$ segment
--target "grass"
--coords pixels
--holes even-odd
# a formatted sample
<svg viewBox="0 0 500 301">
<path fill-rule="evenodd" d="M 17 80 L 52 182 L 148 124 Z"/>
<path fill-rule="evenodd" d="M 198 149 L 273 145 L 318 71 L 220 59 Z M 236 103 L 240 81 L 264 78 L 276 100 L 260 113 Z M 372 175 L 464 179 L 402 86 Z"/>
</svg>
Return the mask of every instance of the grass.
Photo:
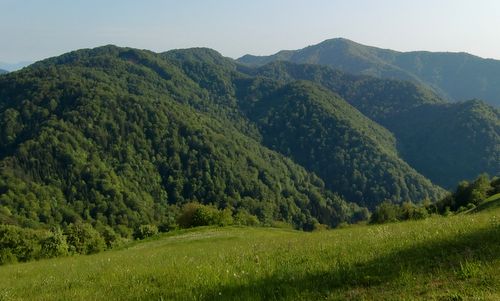
<svg viewBox="0 0 500 301">
<path fill-rule="evenodd" d="M 207 228 L 173 233 L 123 248 L 90 256 L 77 256 L 10 265 L 0 267 L 0 300 L 500 300 L 500 209 L 473 214 L 448 217 L 434 217 L 425 220 L 373 226 L 357 226 L 343 229 L 311 233 L 269 228 Z"/>
<path fill-rule="evenodd" d="M 479 204 L 476 208 L 472 209 L 472 212 L 477 212 L 485 210 L 491 210 L 496 208 L 500 208 L 500 193 L 493 195 L 485 200 Z"/>
</svg>

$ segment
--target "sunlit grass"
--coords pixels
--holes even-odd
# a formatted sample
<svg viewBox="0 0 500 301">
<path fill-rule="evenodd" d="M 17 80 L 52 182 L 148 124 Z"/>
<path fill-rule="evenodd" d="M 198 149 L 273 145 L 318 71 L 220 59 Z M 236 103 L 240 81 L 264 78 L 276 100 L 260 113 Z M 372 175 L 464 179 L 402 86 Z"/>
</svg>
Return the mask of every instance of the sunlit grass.
<svg viewBox="0 0 500 301">
<path fill-rule="evenodd" d="M 0 300 L 226 300 L 450 300 L 500 300 L 500 238 L 499 209 L 482 213 L 444 218 L 436 217 L 421 221 L 373 226 L 363 226 L 313 233 L 267 228 L 207 228 L 166 235 L 119 250 L 110 251 L 90 256 L 76 256 L 0 267 Z"/>
</svg>

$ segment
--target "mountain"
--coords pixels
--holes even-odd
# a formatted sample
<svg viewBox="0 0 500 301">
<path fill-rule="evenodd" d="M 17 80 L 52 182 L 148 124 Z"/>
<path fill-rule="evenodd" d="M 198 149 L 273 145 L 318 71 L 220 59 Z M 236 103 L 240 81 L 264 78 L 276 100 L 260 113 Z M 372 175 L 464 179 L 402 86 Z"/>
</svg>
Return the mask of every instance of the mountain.
<svg viewBox="0 0 500 301">
<path fill-rule="evenodd" d="M 359 204 L 373 208 L 382 200 L 389 199 L 398 202 L 405 200 L 438 199 L 442 191 L 423 176 L 418 173 L 400 158 L 396 149 L 394 136 L 387 130 L 366 117 L 337 95 L 318 85 L 307 81 L 299 81 L 280 86 L 261 99 L 249 101 L 245 110 L 250 117 L 259 127 L 263 136 L 263 144 L 289 157 L 309 170 L 313 171 L 325 181 L 326 187 L 338 192 L 347 199 L 355 201 Z M 249 85 L 251 90 L 247 95 L 256 95 L 252 92 L 258 84 L 254 82 Z"/>
<path fill-rule="evenodd" d="M 413 169 L 398 156 L 395 138 L 391 133 L 365 116 L 339 96 L 315 83 L 297 81 L 287 83 L 240 72 L 236 63 L 209 49 L 178 50 L 159 54 L 142 50 L 106 46 L 93 49 L 80 50 L 42 61 L 0 78 L 0 221 L 28 227 L 43 227 L 80 222 L 111 226 L 117 232 L 126 237 L 137 225 L 168 223 L 175 219 L 183 205 L 190 202 L 199 202 L 229 209 L 234 213 L 247 212 L 258 217 L 262 223 L 269 224 L 274 220 L 284 221 L 305 229 L 315 220 L 331 226 L 366 218 L 366 210 L 349 201 L 372 207 L 385 199 L 419 201 L 425 198 L 438 199 L 444 192 Z"/>
<path fill-rule="evenodd" d="M 407 80 L 430 87 L 436 92 L 446 99 L 456 101 L 466 100 L 475 98 L 482 99 L 495 106 L 500 106 L 500 61 L 491 59 L 485 59 L 465 53 L 445 53 L 420 51 L 408 52 L 401 52 L 362 45 L 346 39 L 338 38 L 327 40 L 321 43 L 298 50 L 290 51 L 291 50 L 282 51 L 270 56 L 258 56 L 246 55 L 237 60 L 241 63 L 256 66 L 260 66 L 273 61 L 288 61 L 298 63 L 318 64 L 332 67 L 350 73 L 368 75 L 384 78 Z"/>
<path fill-rule="evenodd" d="M 0 75 L 3 74 L 9 73 L 8 72 L 8 71 L 1 69 L 0 70 Z"/>
<path fill-rule="evenodd" d="M 259 68 L 238 67 L 241 71 L 253 76 L 261 76 L 286 82 L 292 82 L 298 80 L 308 80 L 319 84 L 342 97 L 366 116 L 382 125 L 394 134 L 400 156 L 419 172 L 441 186 L 451 188 L 462 179 L 473 179 L 484 172 L 497 176 L 500 172 L 500 111 L 478 100 L 456 103 L 448 103 L 429 90 L 421 86 L 405 81 L 380 79 L 368 76 L 351 75 L 325 66 L 291 63 L 282 61 L 270 63 Z"/>
<path fill-rule="evenodd" d="M 360 208 L 343 200 L 335 194 L 325 189 L 323 181 L 287 158 L 261 145 L 255 140 L 243 134 L 229 123 L 193 108 L 212 106 L 210 95 L 190 79 L 172 63 L 151 52 L 108 46 L 89 50 L 82 50 L 40 62 L 22 70 L 0 77 L 0 206 L 0 220 L 4 223 L 18 224 L 26 227 L 39 227 L 45 225 L 64 225 L 81 221 L 112 226 L 121 235 L 128 235 L 131 228 L 147 223 L 161 223 L 175 215 L 184 203 L 196 201 L 255 214 L 264 224 L 279 219 L 301 228 L 314 216 L 321 222 L 332 226 L 351 219 Z"/>
<path fill-rule="evenodd" d="M 237 72 L 239 68 L 230 60 L 224 59 L 215 52 L 204 49 L 189 49 L 167 52 L 165 56 L 176 59 L 179 66 L 197 82 L 213 94 L 212 98 L 226 104 L 218 110 L 230 112 L 234 116 L 245 116 L 258 130 L 256 137 L 266 146 L 287 156 L 322 178 L 327 188 L 339 193 L 347 199 L 372 208 L 382 200 L 389 199 L 398 202 L 407 199 L 411 200 L 436 199 L 444 192 L 406 164 L 397 154 L 395 139 L 391 133 L 363 115 L 343 99 L 318 85 L 299 81 L 287 84 L 274 80 L 261 80 L 261 77 L 249 77 Z M 218 55 L 219 59 L 212 59 Z"/>
</svg>

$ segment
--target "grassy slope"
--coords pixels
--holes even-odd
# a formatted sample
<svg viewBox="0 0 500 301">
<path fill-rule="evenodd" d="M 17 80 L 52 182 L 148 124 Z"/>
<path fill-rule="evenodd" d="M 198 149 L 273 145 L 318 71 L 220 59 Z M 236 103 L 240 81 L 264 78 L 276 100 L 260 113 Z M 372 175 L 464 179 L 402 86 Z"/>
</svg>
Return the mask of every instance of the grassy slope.
<svg viewBox="0 0 500 301">
<path fill-rule="evenodd" d="M 485 200 L 475 208 L 471 210 L 472 213 L 481 211 L 486 210 L 492 210 L 498 208 L 500 208 L 500 193 L 493 195 Z"/>
<path fill-rule="evenodd" d="M 106 252 L 91 256 L 78 256 L 0 267 L 0 300 L 211 300 L 320 300 L 500 300 L 500 210 L 496 209 L 476 214 L 376 226 L 366 226 L 312 233 L 276 229 L 250 228 L 201 229 L 163 236 L 158 239 L 136 244 L 124 249 Z"/>
</svg>

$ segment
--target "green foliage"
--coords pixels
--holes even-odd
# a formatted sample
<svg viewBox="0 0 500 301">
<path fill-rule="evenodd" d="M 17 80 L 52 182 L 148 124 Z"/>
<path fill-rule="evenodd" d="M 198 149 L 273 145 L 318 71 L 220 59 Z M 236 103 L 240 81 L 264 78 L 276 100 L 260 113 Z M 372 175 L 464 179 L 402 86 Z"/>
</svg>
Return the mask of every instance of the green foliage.
<svg viewBox="0 0 500 301">
<path fill-rule="evenodd" d="M 232 215 L 232 211 L 228 208 L 223 210 L 219 210 L 212 206 L 203 205 L 198 203 L 188 203 L 183 206 L 182 212 L 178 219 L 178 222 L 181 227 L 186 228 L 201 226 L 207 226 L 211 225 L 224 226 L 232 225 L 234 221 Z"/>
<path fill-rule="evenodd" d="M 243 209 L 237 212 L 234 217 L 234 224 L 236 225 L 251 226 L 258 226 L 260 223 L 258 218 L 254 215 L 250 214 L 247 210 Z"/>
<path fill-rule="evenodd" d="M 315 82 L 339 95 L 366 116 L 391 131 L 396 138 L 399 155 L 420 173 L 439 185 L 450 188 L 462 179 L 472 179 L 484 171 L 495 175 L 500 169 L 500 161 L 498 157 L 500 141 L 500 111 L 477 100 L 453 104 L 446 103 L 435 94 L 417 84 L 395 80 L 390 80 L 371 77 L 350 75 L 328 67 L 316 65 L 299 65 L 287 62 L 274 62 L 256 69 L 239 67 L 245 72 L 253 76 L 257 75 L 286 82 L 292 82 L 296 80 L 306 80 Z"/>
<path fill-rule="evenodd" d="M 158 234 L 158 227 L 154 225 L 149 224 L 147 225 L 140 225 L 140 226 L 136 228 L 133 235 L 135 239 L 144 239 Z"/>
<path fill-rule="evenodd" d="M 262 134 L 264 144 L 292 158 L 297 162 L 315 172 L 325 183 L 325 187 L 341 194 L 344 198 L 372 208 L 383 199 L 398 201 L 405 199 L 419 201 L 426 198 L 439 199 L 443 192 L 401 160 L 396 149 L 394 137 L 386 130 L 364 116 L 343 100 L 320 86 L 307 82 L 295 82 L 269 90 L 260 100 L 247 99 L 248 103 L 244 109 L 250 118 L 258 124 Z M 249 95 L 256 95 L 253 91 L 267 89 L 267 85 L 257 82 L 242 82 L 239 88 Z"/>
<path fill-rule="evenodd" d="M 394 204 L 389 201 L 384 201 L 376 207 L 373 213 L 372 213 L 370 222 L 373 223 L 379 223 L 395 222 L 399 220 L 400 212 L 400 208 L 398 205 Z"/>
<path fill-rule="evenodd" d="M 56 228 L 50 231 L 44 230 L 36 230 L 23 228 L 12 225 L 0 225 L 0 265 L 2 264 L 16 262 L 23 262 L 43 258 L 49 258 L 68 255 L 68 246 L 65 236 L 59 228 Z"/>
<path fill-rule="evenodd" d="M 455 191 L 438 202 L 435 205 L 436 210 L 442 213 L 446 212 L 447 210 L 452 211 L 464 211 L 467 209 L 472 209 L 481 204 L 481 203 L 497 193 L 499 181 L 497 176 L 491 179 L 487 174 L 482 174 L 472 182 L 464 181 L 460 182 Z"/>
<path fill-rule="evenodd" d="M 184 203 L 196 201 L 222 208 L 244 209 L 264 222 L 286 219 L 300 229 L 304 221 L 321 210 L 330 225 L 349 220 L 352 214 L 351 207 L 339 198 L 332 201 L 322 182 L 290 160 L 264 147 L 256 140 L 259 135 L 255 126 L 240 113 L 233 95 L 232 81 L 226 77 L 233 72 L 230 67 L 218 68 L 215 54 L 209 54 L 214 60 L 197 65 L 189 55 L 183 56 L 174 53 L 158 55 L 145 51 L 107 46 L 95 49 L 78 51 L 41 62 L 0 79 L 0 206 L 0 218 L 6 222 L 32 228 L 80 223 L 108 226 L 121 236 L 128 237 L 133 229 L 145 224 L 163 225 L 163 229 L 175 228 L 176 213 Z M 198 75 L 198 80 L 209 78 L 203 85 L 188 77 Z M 221 224 L 230 223 L 227 213 Z M 317 197 L 312 203 L 308 199 L 313 193 Z"/>
<path fill-rule="evenodd" d="M 98 231 L 93 228 L 90 224 L 85 223 L 69 224 L 65 231 L 66 238 L 69 248 L 69 253 L 90 254 L 100 252 L 106 248 L 106 243 Z"/>
<path fill-rule="evenodd" d="M 40 242 L 42 233 L 31 229 L 24 229 L 16 226 L 8 225 L 0 225 L 0 264 L 15 262 L 19 261 L 23 262 L 39 258 L 41 250 Z"/>
<path fill-rule="evenodd" d="M 49 258 L 63 256 L 68 255 L 69 247 L 66 238 L 61 229 L 57 228 L 51 231 L 50 235 L 41 241 L 41 253 L 42 257 Z"/>
<path fill-rule="evenodd" d="M 384 201 L 376 207 L 370 218 L 370 222 L 374 224 L 379 224 L 391 222 L 410 220 L 418 220 L 427 218 L 430 216 L 429 211 L 429 206 L 424 204 L 417 205 L 411 202 L 404 202 L 401 204 L 395 204 L 389 201 Z"/>
</svg>

